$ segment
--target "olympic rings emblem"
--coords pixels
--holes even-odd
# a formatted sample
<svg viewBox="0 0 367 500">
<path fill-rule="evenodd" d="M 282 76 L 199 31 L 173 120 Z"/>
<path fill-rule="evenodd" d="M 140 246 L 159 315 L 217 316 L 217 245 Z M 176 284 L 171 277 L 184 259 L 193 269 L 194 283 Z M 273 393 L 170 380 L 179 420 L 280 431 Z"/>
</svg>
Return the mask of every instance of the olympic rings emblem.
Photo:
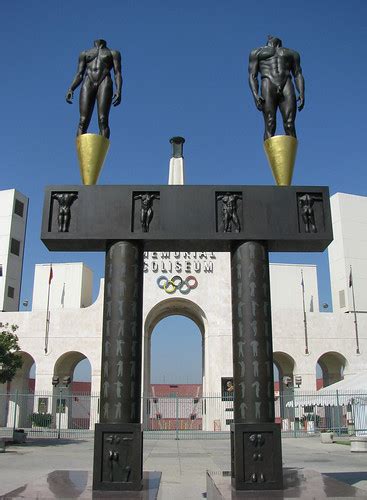
<svg viewBox="0 0 367 500">
<path fill-rule="evenodd" d="M 198 285 L 198 280 L 193 276 L 187 276 L 184 281 L 181 277 L 177 275 L 169 279 L 163 275 L 157 279 L 157 283 L 159 288 L 164 290 L 166 293 L 171 294 L 175 293 L 177 289 L 178 290 L 185 295 L 189 294 L 191 290 L 195 289 Z"/>
</svg>

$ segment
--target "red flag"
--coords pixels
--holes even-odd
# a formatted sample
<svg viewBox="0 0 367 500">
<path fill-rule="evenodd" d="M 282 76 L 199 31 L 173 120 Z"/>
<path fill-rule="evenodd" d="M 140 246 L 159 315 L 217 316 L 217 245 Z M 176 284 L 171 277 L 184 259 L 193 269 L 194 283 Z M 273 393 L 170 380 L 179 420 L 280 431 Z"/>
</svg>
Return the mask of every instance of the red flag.
<svg viewBox="0 0 367 500">
<path fill-rule="evenodd" d="M 52 263 L 50 266 L 49 281 L 49 285 L 50 285 L 53 278 L 53 274 Z"/>
</svg>

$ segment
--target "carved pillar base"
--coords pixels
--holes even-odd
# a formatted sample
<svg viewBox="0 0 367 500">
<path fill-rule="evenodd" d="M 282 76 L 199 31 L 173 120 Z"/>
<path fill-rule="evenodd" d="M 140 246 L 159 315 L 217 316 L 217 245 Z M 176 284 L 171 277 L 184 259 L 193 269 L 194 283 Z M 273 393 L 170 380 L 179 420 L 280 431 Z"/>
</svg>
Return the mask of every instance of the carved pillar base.
<svg viewBox="0 0 367 500">
<path fill-rule="evenodd" d="M 232 473 L 232 486 L 237 490 L 277 490 L 283 488 L 282 456 L 281 447 L 281 432 L 279 424 L 269 423 L 261 423 L 257 424 L 231 424 L 231 451 Z"/>
<path fill-rule="evenodd" d="M 120 424 L 96 424 L 95 429 L 94 457 L 93 476 L 93 490 L 106 490 L 110 491 L 139 490 L 142 488 L 142 478 L 143 474 L 142 470 L 143 458 L 143 440 L 142 425 L 137 423 L 122 423 Z"/>
</svg>

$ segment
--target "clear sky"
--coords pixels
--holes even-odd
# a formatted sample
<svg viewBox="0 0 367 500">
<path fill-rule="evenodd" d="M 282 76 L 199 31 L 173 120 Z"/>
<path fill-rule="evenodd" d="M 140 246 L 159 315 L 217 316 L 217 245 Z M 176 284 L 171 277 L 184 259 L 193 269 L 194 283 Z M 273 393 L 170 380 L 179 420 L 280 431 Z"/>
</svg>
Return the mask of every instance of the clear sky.
<svg viewBox="0 0 367 500">
<path fill-rule="evenodd" d="M 71 107 L 63 99 L 75 73 L 79 51 L 91 47 L 95 38 L 107 39 L 109 47 L 121 50 L 124 83 L 121 107 L 111 109 L 111 147 L 100 180 L 100 184 L 167 184 L 170 151 L 169 138 L 174 135 L 185 136 L 186 181 L 191 184 L 274 184 L 262 148 L 263 121 L 253 102 L 247 83 L 247 62 L 250 49 L 265 44 L 268 33 L 281 37 L 284 45 L 300 52 L 306 87 L 306 105 L 297 118 L 299 149 L 293 185 L 329 185 L 331 193 L 342 192 L 366 195 L 366 72 L 367 1 L 353 0 L 347 3 L 328 0 L 302 2 L 265 0 L 261 2 L 208 0 L 179 2 L 143 0 L 75 1 L 50 2 L 18 0 L 1 4 L 0 35 L 3 65 L 0 81 L 1 97 L 1 139 L 2 189 L 15 188 L 27 195 L 30 201 L 23 280 L 22 299 L 31 298 L 35 263 L 47 262 L 84 261 L 95 271 L 95 291 L 103 270 L 103 254 L 49 253 L 39 239 L 44 187 L 49 184 L 80 184 L 74 140 L 78 116 L 78 91 Z M 320 301 L 330 303 L 327 255 L 272 254 L 271 261 L 315 263 L 319 265 Z M 94 120 L 90 131 L 98 131 Z"/>
</svg>

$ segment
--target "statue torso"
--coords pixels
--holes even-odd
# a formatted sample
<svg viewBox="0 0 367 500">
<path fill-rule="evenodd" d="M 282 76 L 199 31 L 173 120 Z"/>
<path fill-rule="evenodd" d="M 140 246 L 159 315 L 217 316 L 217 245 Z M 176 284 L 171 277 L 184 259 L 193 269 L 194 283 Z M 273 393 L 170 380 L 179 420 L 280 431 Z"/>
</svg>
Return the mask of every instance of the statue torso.
<svg viewBox="0 0 367 500">
<path fill-rule="evenodd" d="M 108 75 L 113 67 L 113 57 L 112 53 L 110 49 L 106 47 L 96 48 L 98 47 L 93 47 L 93 48 L 85 52 L 86 68 L 86 73 L 89 78 L 93 83 L 98 84 Z"/>
<path fill-rule="evenodd" d="M 262 78 L 268 78 L 273 83 L 278 86 L 283 86 L 287 80 L 289 78 L 294 67 L 295 56 L 295 52 L 289 49 L 281 47 L 276 47 L 267 46 L 259 48 L 257 54 L 259 66 L 259 71 Z"/>
</svg>

